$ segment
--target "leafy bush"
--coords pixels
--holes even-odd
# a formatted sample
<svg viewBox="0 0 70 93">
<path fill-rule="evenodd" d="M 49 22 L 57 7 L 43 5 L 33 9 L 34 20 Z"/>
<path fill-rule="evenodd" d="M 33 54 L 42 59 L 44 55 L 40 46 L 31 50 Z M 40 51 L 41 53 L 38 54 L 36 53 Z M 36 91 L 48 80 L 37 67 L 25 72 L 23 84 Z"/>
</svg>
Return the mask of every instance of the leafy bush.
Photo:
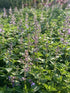
<svg viewBox="0 0 70 93">
<path fill-rule="evenodd" d="M 5 93 L 69 93 L 70 91 L 70 62 L 70 47 L 70 30 L 69 25 L 70 17 L 65 15 L 64 11 L 57 8 L 52 9 L 52 10 L 48 8 L 47 11 L 45 8 L 43 11 L 40 9 L 32 9 L 34 8 L 29 9 L 27 8 L 21 9 L 18 11 L 16 7 L 14 11 L 13 12 L 11 8 L 9 11 L 9 12 L 8 16 L 5 9 L 4 8 L 4 13 L 1 13 L 0 20 L 0 63 L 0 92 Z"/>
</svg>

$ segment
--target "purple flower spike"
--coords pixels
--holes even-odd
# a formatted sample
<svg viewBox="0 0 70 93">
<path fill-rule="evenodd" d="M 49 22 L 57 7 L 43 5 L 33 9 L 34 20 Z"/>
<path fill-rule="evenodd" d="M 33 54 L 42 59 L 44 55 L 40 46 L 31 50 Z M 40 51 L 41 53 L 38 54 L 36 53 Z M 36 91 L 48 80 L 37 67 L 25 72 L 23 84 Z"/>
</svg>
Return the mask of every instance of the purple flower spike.
<svg viewBox="0 0 70 93">
<path fill-rule="evenodd" d="M 68 29 L 68 34 L 70 34 L 70 29 Z"/>
<path fill-rule="evenodd" d="M 36 83 L 32 82 L 31 86 L 34 86 L 35 84 Z"/>
</svg>

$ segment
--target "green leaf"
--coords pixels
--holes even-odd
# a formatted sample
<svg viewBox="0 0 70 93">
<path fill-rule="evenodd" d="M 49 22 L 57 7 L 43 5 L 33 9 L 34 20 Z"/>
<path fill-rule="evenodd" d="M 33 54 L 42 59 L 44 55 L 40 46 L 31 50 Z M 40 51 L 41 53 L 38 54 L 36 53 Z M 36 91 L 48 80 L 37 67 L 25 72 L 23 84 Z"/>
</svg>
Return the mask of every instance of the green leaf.
<svg viewBox="0 0 70 93">
<path fill-rule="evenodd" d="M 0 91 L 0 93 L 5 93 L 2 91 Z"/>
<path fill-rule="evenodd" d="M 8 71 L 6 72 L 11 72 L 12 70 L 12 68 L 4 68 Z"/>
<path fill-rule="evenodd" d="M 56 91 L 56 87 L 55 89 L 53 86 L 45 84 L 42 85 L 48 90 L 51 91 Z"/>
</svg>

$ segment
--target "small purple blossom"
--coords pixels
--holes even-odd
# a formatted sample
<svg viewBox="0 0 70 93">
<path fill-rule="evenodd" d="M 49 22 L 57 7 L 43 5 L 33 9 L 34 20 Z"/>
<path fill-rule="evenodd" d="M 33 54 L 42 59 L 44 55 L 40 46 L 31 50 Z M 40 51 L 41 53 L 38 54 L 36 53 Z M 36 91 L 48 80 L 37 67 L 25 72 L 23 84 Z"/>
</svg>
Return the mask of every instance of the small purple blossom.
<svg viewBox="0 0 70 93">
<path fill-rule="evenodd" d="M 65 44 L 68 44 L 68 42 L 65 42 Z"/>
<path fill-rule="evenodd" d="M 64 41 L 63 37 L 62 39 L 61 37 L 61 41 Z"/>
<path fill-rule="evenodd" d="M 33 82 L 32 81 L 31 86 L 34 86 L 36 84 Z"/>
</svg>

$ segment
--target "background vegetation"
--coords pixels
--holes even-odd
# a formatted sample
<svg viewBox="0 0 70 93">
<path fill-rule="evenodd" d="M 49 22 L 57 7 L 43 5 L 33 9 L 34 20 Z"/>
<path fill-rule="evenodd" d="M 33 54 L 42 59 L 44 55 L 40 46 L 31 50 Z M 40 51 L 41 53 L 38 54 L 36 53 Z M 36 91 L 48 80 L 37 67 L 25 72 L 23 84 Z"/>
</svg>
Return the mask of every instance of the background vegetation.
<svg viewBox="0 0 70 93">
<path fill-rule="evenodd" d="M 35 6 L 35 3 L 38 8 L 39 8 L 40 5 L 41 7 L 41 2 L 44 6 L 45 5 L 47 1 L 47 4 L 51 5 L 49 4 L 54 4 L 58 2 L 59 1 L 65 4 L 66 5 L 64 2 L 65 1 L 69 1 L 67 0 L 62 0 L 64 1 L 58 0 L 0 0 L 0 8 L 8 8 L 6 9 L 10 8 L 10 5 L 13 9 L 14 8 L 17 6 L 19 8 L 23 7 L 22 6 L 22 2 L 24 5 L 25 6 L 29 6 L 27 7 L 32 6 L 36 7 Z"/>
</svg>

